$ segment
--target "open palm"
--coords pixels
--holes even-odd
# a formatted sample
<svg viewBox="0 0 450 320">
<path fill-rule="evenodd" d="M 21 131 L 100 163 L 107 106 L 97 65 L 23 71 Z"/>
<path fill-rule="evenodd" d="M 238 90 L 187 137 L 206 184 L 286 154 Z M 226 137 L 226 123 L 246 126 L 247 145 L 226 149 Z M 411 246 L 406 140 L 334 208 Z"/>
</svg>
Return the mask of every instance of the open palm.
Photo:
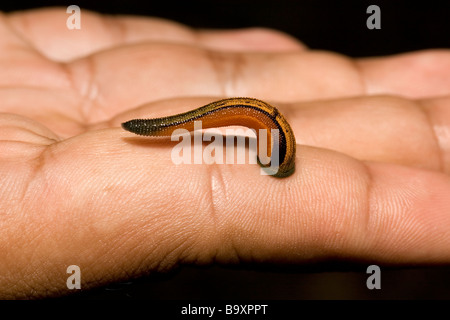
<svg viewBox="0 0 450 320">
<path fill-rule="evenodd" d="M 381 58 L 353 59 L 333 53 L 312 51 L 288 36 L 272 30 L 195 31 L 176 23 L 152 18 L 112 17 L 82 12 L 82 30 L 67 30 L 67 15 L 63 9 L 48 9 L 0 16 L 0 178 L 0 296 L 8 298 L 66 294 L 67 266 L 80 266 L 84 288 L 172 268 L 181 263 L 201 264 L 217 262 L 227 264 L 240 262 L 298 264 L 331 260 L 369 261 L 380 264 L 429 264 L 450 262 L 450 54 L 447 50 L 426 51 Z M 266 100 L 280 109 L 291 124 L 298 144 L 295 174 L 285 180 L 262 176 L 257 165 L 175 165 L 171 160 L 172 142 L 138 138 L 120 128 L 120 123 L 133 118 L 166 116 L 193 109 L 220 98 L 246 96 Z"/>
</svg>

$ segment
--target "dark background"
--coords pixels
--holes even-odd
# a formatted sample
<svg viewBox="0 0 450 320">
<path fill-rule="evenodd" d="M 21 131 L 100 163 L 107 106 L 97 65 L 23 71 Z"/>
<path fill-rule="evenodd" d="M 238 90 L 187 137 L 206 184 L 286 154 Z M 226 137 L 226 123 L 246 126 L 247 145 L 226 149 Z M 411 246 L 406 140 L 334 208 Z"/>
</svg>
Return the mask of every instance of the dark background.
<svg viewBox="0 0 450 320">
<path fill-rule="evenodd" d="M 133 14 L 162 17 L 200 28 L 235 28 L 256 26 L 274 28 L 286 32 L 299 39 L 312 49 L 329 50 L 356 57 L 385 55 L 431 48 L 450 48 L 450 1 L 343 1 L 321 1 L 317 0 L 285 1 L 210 0 L 206 1 L 141 1 L 129 0 L 100 2 L 87 1 L 67 2 L 63 1 L 5 2 L 0 3 L 0 10 L 9 11 L 50 6 L 67 6 L 74 4 L 86 9 L 113 14 Z M 382 268 L 382 290 L 367 290 L 366 283 L 366 265 L 328 265 L 318 268 L 305 266 L 294 269 L 263 269 L 259 266 L 241 267 L 181 267 L 167 274 L 155 274 L 125 283 L 120 283 L 90 291 L 83 291 L 71 297 L 83 299 L 110 298 L 193 299 L 450 299 L 450 267 Z M 374 4 L 381 8 L 381 30 L 370 30 L 366 28 L 367 7 Z"/>
<path fill-rule="evenodd" d="M 12 2 L 1 2 L 0 9 L 6 11 L 57 5 L 66 7 L 71 4 L 75 4 L 83 8 L 111 14 L 134 14 L 161 17 L 174 20 L 194 27 L 205 28 L 234 28 L 260 26 L 278 29 L 295 36 L 311 48 L 336 51 L 351 56 L 376 56 L 429 48 L 450 48 L 450 1 L 416 1 L 396 0 L 392 1 L 366 0 L 341 1 L 323 0 L 272 1 L 262 0 L 257 1 L 241 0 L 210 0 L 190 1 L 156 0 L 138 1 L 134 0 L 122 1 L 113 0 L 107 1 L 18 1 Z M 366 28 L 367 7 L 374 4 L 381 8 L 381 30 L 370 30 Z"/>
</svg>

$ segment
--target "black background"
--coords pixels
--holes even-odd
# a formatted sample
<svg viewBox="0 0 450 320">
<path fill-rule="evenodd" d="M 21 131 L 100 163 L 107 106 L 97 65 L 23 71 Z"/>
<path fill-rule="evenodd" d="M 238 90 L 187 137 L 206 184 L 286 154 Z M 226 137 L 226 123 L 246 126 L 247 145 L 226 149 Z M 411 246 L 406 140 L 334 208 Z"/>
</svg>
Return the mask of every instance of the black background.
<svg viewBox="0 0 450 320">
<path fill-rule="evenodd" d="M 235 28 L 259 26 L 273 28 L 284 31 L 296 37 L 313 49 L 331 50 L 352 56 L 375 56 L 431 48 L 450 48 L 450 20 L 449 1 L 408 1 L 404 0 L 386 1 L 368 1 L 364 0 L 342 1 L 305 0 L 301 1 L 271 1 L 227 0 L 175 1 L 171 0 L 159 1 L 112 1 L 79 1 L 75 2 L 57 1 L 36 1 L 32 2 L 20 1 L 0 4 L 0 10 L 7 11 L 57 5 L 66 7 L 73 3 L 84 9 L 89 9 L 105 13 L 118 14 L 134 14 L 161 17 L 178 21 L 194 27 L 205 28 Z M 381 30 L 370 30 L 366 28 L 367 7 L 374 4 L 381 8 Z"/>
<path fill-rule="evenodd" d="M 2 2 L 0 6 L 1 11 L 9 11 L 50 6 L 67 6 L 74 4 L 86 9 L 113 14 L 134 14 L 160 17 L 174 20 L 197 28 L 234 28 L 259 26 L 273 28 L 284 31 L 299 39 L 312 49 L 329 50 L 356 57 L 385 55 L 431 48 L 450 48 L 450 18 L 449 1 L 317 1 L 249 1 L 245 0 L 195 1 L 130 1 L 89 1 L 66 2 L 62 1 Z M 71 297 L 83 299 L 108 298 L 195 299 L 435 299 L 450 299 L 450 268 L 446 266 L 437 267 L 393 268 L 382 267 L 382 290 L 368 290 L 366 286 L 366 264 L 358 266 L 326 265 L 319 268 L 311 267 L 264 269 L 256 266 L 242 267 L 197 267 L 189 266 L 181 267 L 167 274 L 155 274 L 125 283 L 116 284 L 90 291 L 83 291 Z M 366 28 L 367 7 L 374 4 L 381 8 L 381 30 L 370 30 Z"/>
</svg>

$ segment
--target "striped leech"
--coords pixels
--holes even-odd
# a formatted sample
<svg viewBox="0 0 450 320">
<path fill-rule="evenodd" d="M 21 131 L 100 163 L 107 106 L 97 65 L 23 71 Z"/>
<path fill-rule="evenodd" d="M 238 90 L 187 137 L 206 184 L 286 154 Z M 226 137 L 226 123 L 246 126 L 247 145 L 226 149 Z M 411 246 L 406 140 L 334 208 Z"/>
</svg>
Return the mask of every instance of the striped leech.
<svg viewBox="0 0 450 320">
<path fill-rule="evenodd" d="M 179 129 L 194 130 L 194 121 L 202 121 L 202 129 L 235 125 L 248 127 L 256 130 L 257 137 L 259 142 L 259 129 L 266 129 L 268 145 L 271 145 L 271 129 L 278 129 L 278 139 L 279 165 L 276 170 L 270 173 L 272 176 L 281 178 L 290 176 L 295 170 L 295 166 L 296 144 L 293 132 L 289 124 L 281 113 L 274 107 L 263 101 L 252 98 L 229 98 L 216 101 L 194 110 L 172 116 L 150 119 L 135 119 L 122 123 L 122 127 L 126 130 L 139 135 L 148 136 L 170 136 L 174 130 Z M 270 163 L 263 165 L 258 158 L 258 163 L 265 168 L 269 168 Z M 273 153 L 271 149 L 268 155 L 272 159 Z"/>
</svg>

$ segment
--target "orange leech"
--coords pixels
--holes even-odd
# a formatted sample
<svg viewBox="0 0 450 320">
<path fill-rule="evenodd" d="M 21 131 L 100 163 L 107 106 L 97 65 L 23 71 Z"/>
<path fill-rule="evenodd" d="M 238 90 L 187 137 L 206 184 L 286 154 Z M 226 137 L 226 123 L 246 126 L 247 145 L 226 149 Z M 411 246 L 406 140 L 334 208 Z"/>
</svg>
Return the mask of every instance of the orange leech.
<svg viewBox="0 0 450 320">
<path fill-rule="evenodd" d="M 150 136 L 169 136 L 177 129 L 185 129 L 189 131 L 194 131 L 194 121 L 202 121 L 202 129 L 235 125 L 248 127 L 256 130 L 257 136 L 259 141 L 258 129 L 266 129 L 268 145 L 271 145 L 271 134 L 273 129 L 278 129 L 278 141 L 279 165 L 270 174 L 276 177 L 286 177 L 291 175 L 295 170 L 295 164 L 296 144 L 294 135 L 290 126 L 284 117 L 276 108 L 263 101 L 252 98 L 229 98 L 213 102 L 197 109 L 181 114 L 166 117 L 151 119 L 135 119 L 122 123 L 122 127 L 126 130 L 139 135 Z M 264 168 L 269 168 L 269 164 L 263 165 L 259 162 Z M 269 156 L 273 158 L 273 151 Z"/>
</svg>

